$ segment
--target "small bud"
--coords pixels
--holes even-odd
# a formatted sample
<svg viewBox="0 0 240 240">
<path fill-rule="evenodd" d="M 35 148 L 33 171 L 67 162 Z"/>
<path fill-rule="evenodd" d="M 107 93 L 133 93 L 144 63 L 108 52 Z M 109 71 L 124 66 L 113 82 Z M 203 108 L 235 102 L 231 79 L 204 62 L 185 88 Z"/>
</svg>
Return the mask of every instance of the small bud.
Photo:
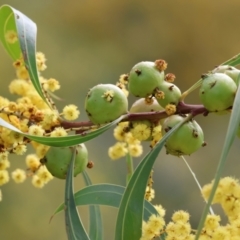
<svg viewBox="0 0 240 240">
<path fill-rule="evenodd" d="M 176 76 L 174 74 L 170 73 L 168 73 L 167 75 L 166 73 L 165 80 L 166 81 L 171 83 L 175 81 Z"/>
<path fill-rule="evenodd" d="M 157 60 L 155 62 L 155 67 L 161 72 L 166 70 L 167 68 L 167 62 L 165 60 L 161 59 Z"/>
</svg>

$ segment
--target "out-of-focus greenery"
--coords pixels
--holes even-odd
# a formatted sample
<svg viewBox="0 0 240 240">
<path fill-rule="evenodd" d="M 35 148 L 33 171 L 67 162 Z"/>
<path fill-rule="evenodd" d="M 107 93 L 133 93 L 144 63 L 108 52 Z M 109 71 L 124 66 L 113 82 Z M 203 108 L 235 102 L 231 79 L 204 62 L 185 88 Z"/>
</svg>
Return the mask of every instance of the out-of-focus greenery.
<svg viewBox="0 0 240 240">
<path fill-rule="evenodd" d="M 192 85 L 204 73 L 236 54 L 240 52 L 238 24 L 240 19 L 239 11 L 240 2 L 236 0 L 228 1 L 199 1 L 176 0 L 172 1 L 163 0 L 141 1 L 109 1 L 105 0 L 97 1 L 92 0 L 84 1 L 43 0 L 39 1 L 11 0 L 4 2 L 0 0 L 0 4 L 9 4 L 31 18 L 38 25 L 38 50 L 44 52 L 48 59 L 48 68 L 44 73 L 44 77 L 53 77 L 61 81 L 61 89 L 58 93 L 65 101 L 56 103 L 60 109 L 65 105 L 71 103 L 78 105 L 81 111 L 80 120 L 87 120 L 84 110 L 84 99 L 89 88 L 99 83 L 116 83 L 120 74 L 128 72 L 134 64 L 140 61 L 147 60 L 153 61 L 159 58 L 165 59 L 169 65 L 167 72 L 173 72 L 177 75 L 176 83 L 183 92 Z M 1 239 L 28 239 L 41 240 L 55 239 L 62 240 L 66 238 L 63 213 L 57 215 L 49 225 L 50 216 L 64 197 L 64 181 L 55 179 L 41 190 L 34 188 L 28 180 L 21 185 L 10 182 L 2 187 L 3 200 L 0 204 L 0 219 Z M 196 185 L 183 162 L 177 158 L 169 156 L 162 152 L 154 168 L 154 186 L 156 193 L 154 203 L 163 205 L 167 210 L 168 220 L 174 210 L 183 209 L 190 211 L 192 223 L 196 226 L 203 208 L 204 202 Z M 202 185 L 211 181 L 214 175 L 227 127 L 228 115 L 220 116 L 212 114 L 207 117 L 197 117 L 196 119 L 203 128 L 208 145 L 188 158 L 189 163 L 192 167 Z M 107 149 L 115 142 L 111 130 L 98 138 L 86 144 L 89 150 L 90 160 L 95 162 L 94 168 L 88 171 L 93 183 L 108 182 L 124 185 L 126 173 L 125 159 L 112 162 L 107 155 Z M 8 83 L 16 76 L 10 59 L 1 46 L 0 51 L 0 78 L 1 84 L 0 95 L 13 100 L 17 98 L 8 93 Z M 240 140 L 236 139 L 227 164 L 224 175 L 240 177 L 239 170 L 240 165 L 238 157 Z M 106 239 L 113 239 L 115 211 L 103 207 Z M 24 157 L 17 157 L 11 156 L 11 170 L 20 167 L 24 168 Z M 200 103 L 197 90 L 185 100 L 190 103 Z M 75 190 L 83 186 L 83 179 L 79 175 L 75 180 Z M 79 208 L 80 214 L 87 225 L 87 208 Z M 135 98 L 131 97 L 129 101 L 133 102 Z M 146 142 L 145 151 L 149 149 Z M 221 212 L 217 207 L 216 212 Z"/>
</svg>

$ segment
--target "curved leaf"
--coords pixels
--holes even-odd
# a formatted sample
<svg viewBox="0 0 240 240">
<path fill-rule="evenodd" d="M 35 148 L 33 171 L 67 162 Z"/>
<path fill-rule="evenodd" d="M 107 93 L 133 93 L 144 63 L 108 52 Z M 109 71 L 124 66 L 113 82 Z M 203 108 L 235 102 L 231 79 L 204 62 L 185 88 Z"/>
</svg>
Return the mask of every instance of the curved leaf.
<svg viewBox="0 0 240 240">
<path fill-rule="evenodd" d="M 122 120 L 125 116 L 122 116 L 110 123 L 105 125 L 102 127 L 96 130 L 88 132 L 84 132 L 84 134 L 71 135 L 62 137 L 44 137 L 31 135 L 22 132 L 14 126 L 7 122 L 1 118 L 0 119 L 0 126 L 2 126 L 19 133 L 32 140 L 45 145 L 57 147 L 66 147 L 76 145 L 90 140 L 98 136 Z"/>
<path fill-rule="evenodd" d="M 74 147 L 73 150 L 71 162 L 69 165 L 66 179 L 65 194 L 65 204 L 64 208 L 65 212 L 65 222 L 67 235 L 69 240 L 78 240 L 80 239 L 85 240 L 89 240 L 89 238 L 84 228 L 80 218 L 78 214 L 74 198 L 73 187 L 73 178 L 74 166 L 76 154 L 76 147 Z"/>
<path fill-rule="evenodd" d="M 99 184 L 88 186 L 80 190 L 74 194 L 75 198 L 75 201 L 76 205 L 90 205 L 88 204 L 97 205 L 103 205 L 118 208 L 120 204 L 122 196 L 125 190 L 125 187 L 117 185 L 109 184 L 104 184 Z M 149 217 L 153 214 L 158 214 L 154 206 L 149 202 L 145 200 L 144 203 L 144 220 L 147 221 Z M 56 210 L 54 214 L 54 215 L 58 213 L 64 209 L 64 204 L 61 204 Z"/>
<path fill-rule="evenodd" d="M 230 118 L 226 135 L 224 144 L 222 150 L 218 166 L 216 172 L 211 192 L 207 203 L 202 214 L 198 227 L 197 233 L 196 236 L 196 240 L 199 237 L 205 221 L 207 215 L 210 207 L 218 185 L 225 165 L 227 158 L 229 152 L 232 144 L 236 136 L 237 128 L 239 127 L 240 119 L 240 107 L 239 109 L 240 103 L 240 88 L 238 87 L 233 106 L 232 111 Z M 237 80 L 238 82 L 240 78 L 240 73 Z"/>
<path fill-rule="evenodd" d="M 97 240 L 102 240 L 103 238 L 103 227 L 101 214 L 99 205 L 90 205 L 89 208 L 90 217 L 89 220 L 89 235 L 90 239 Z M 88 175 L 86 171 L 83 172 L 83 177 L 87 186 L 91 186 L 92 185 L 91 180 Z M 78 205 L 76 201 L 76 197 L 75 200 L 76 205 Z"/>
<path fill-rule="evenodd" d="M 125 190 L 119 209 L 115 233 L 115 240 L 123 240 L 128 239 L 135 240 L 139 240 L 141 236 L 141 233 L 144 201 L 144 197 L 148 179 L 154 163 L 159 153 L 164 145 L 166 140 L 172 134 L 185 122 L 189 120 L 192 116 L 190 115 L 187 117 L 164 135 L 160 142 L 156 145 L 154 149 L 148 153 L 140 163 L 134 172 Z"/>
<path fill-rule="evenodd" d="M 31 80 L 36 90 L 45 102 L 47 102 L 42 90 L 39 79 L 36 61 L 36 40 L 37 28 L 35 23 L 30 19 L 19 11 L 15 9 L 8 5 L 3 5 L 0 10 L 0 38 L 5 48 L 9 54 L 14 60 L 19 59 L 22 55 L 24 60 L 25 66 L 28 71 Z M 6 33 L 11 30 L 16 32 L 18 37 L 18 41 L 16 41 L 13 45 L 6 41 Z"/>
<path fill-rule="evenodd" d="M 16 33 L 17 35 L 17 30 L 15 20 L 15 16 L 11 7 L 7 5 L 3 5 L 0 9 L 0 39 L 4 47 L 4 48 L 13 60 L 15 60 L 19 59 L 21 55 L 21 51 L 19 39 L 15 39 L 17 40 L 14 42 L 8 41 L 6 36 L 7 36 L 8 33 L 12 33 L 12 34 Z"/>
</svg>

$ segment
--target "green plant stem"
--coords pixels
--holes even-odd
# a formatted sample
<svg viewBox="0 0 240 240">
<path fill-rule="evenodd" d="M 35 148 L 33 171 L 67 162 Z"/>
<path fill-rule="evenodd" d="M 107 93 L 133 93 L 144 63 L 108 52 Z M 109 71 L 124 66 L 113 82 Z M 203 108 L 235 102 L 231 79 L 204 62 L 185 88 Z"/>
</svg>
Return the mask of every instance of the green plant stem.
<svg viewBox="0 0 240 240">
<path fill-rule="evenodd" d="M 199 80 L 187 90 L 183 93 L 182 94 L 181 99 L 180 97 L 180 101 L 183 101 L 187 95 L 196 89 L 201 85 L 203 79 L 202 78 Z M 226 61 L 219 65 L 228 65 L 235 66 L 240 64 L 240 54 L 238 54 L 236 55 L 230 59 Z"/>
<path fill-rule="evenodd" d="M 219 65 L 228 65 L 235 66 L 240 64 L 240 53 L 234 56 L 230 59 L 226 61 Z"/>
<path fill-rule="evenodd" d="M 128 153 L 126 157 L 127 171 L 126 181 L 126 185 L 127 185 L 129 181 L 133 174 L 134 170 L 132 158 L 130 154 Z"/>
<path fill-rule="evenodd" d="M 194 84 L 187 90 L 183 93 L 182 94 L 180 100 L 181 101 L 183 101 L 187 95 L 196 89 L 201 86 L 202 82 L 202 78 L 199 80 Z"/>
<path fill-rule="evenodd" d="M 201 193 L 202 189 L 202 188 L 196 176 L 196 175 L 192 170 L 190 166 L 184 157 L 185 156 L 181 156 L 182 159 L 185 163 L 194 179 L 197 185 L 200 190 Z M 212 215 L 214 215 L 214 212 L 212 208 L 210 206 L 209 210 Z M 207 203 L 206 199 L 205 202 Z"/>
</svg>

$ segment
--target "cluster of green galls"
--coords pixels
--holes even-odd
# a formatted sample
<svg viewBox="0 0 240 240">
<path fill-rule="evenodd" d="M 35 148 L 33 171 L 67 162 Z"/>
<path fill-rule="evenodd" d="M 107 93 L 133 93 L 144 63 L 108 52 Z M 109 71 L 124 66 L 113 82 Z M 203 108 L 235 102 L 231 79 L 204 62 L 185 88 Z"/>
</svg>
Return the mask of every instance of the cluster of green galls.
<svg viewBox="0 0 240 240">
<path fill-rule="evenodd" d="M 99 84 L 90 89 L 86 97 L 85 104 L 85 110 L 91 122 L 97 125 L 102 124 L 106 124 L 116 119 L 122 115 L 129 113 L 152 112 L 162 111 L 169 104 L 177 106 L 181 97 L 181 91 L 176 85 L 172 83 L 173 74 L 165 74 L 166 64 L 165 60 L 157 60 L 154 62 L 141 62 L 137 64 L 131 69 L 130 73 L 126 75 L 125 79 L 128 85 L 128 89 L 131 94 L 138 98 L 128 112 L 128 100 L 126 95 L 119 86 L 111 84 Z M 205 108 L 210 112 L 222 113 L 227 111 L 233 104 L 238 83 L 239 70 L 233 67 L 224 65 L 216 68 L 211 72 L 201 77 L 203 78 L 199 93 L 201 101 Z M 167 153 L 178 156 L 185 155 L 189 155 L 198 150 L 200 147 L 205 145 L 203 131 L 197 122 L 193 118 L 185 123 L 169 137 L 165 144 Z M 51 147 L 47 153 L 45 159 L 46 166 L 53 176 L 60 178 L 65 178 L 68 166 L 70 162 L 72 154 L 72 148 L 55 148 Z M 162 136 L 188 116 L 181 114 L 175 114 L 158 121 L 143 120 L 142 122 L 146 124 L 152 128 L 158 124 L 162 124 Z M 87 149 L 83 143 L 77 147 L 74 176 L 80 173 L 86 168 L 88 160 Z"/>
<path fill-rule="evenodd" d="M 158 111 L 162 111 L 169 104 L 178 105 L 181 95 L 181 91 L 176 85 L 172 83 L 174 76 L 173 74 L 165 74 L 166 64 L 165 60 L 157 60 L 154 62 L 141 62 L 135 65 L 127 76 L 128 86 L 129 92 L 136 97 L 140 98 L 132 106 L 129 111 L 130 113 L 134 113 Z M 127 98 L 121 90 L 116 85 L 108 84 L 100 84 L 89 90 L 85 103 L 85 108 L 90 120 L 96 124 L 102 124 L 110 122 L 122 115 L 128 112 L 128 103 Z M 203 132 L 199 125 L 193 120 L 191 120 L 182 125 L 167 141 L 165 146 L 167 151 L 167 153 L 179 156 L 193 153 L 203 145 L 204 145 Z M 160 123 L 162 126 L 162 133 L 163 135 L 169 130 L 185 118 L 187 116 L 181 115 L 172 115 L 164 120 L 158 121 L 153 121 L 145 120 L 141 122 L 151 127 L 152 128 Z M 112 99 L 107 98 L 105 93 L 112 91 Z M 152 140 L 150 138 L 146 140 Z"/>
<path fill-rule="evenodd" d="M 129 75 L 129 90 L 133 95 L 143 97 L 151 97 L 155 98 L 160 106 L 164 108 L 169 104 L 175 105 L 177 106 L 180 100 L 181 96 L 181 92 L 179 88 L 171 82 L 175 79 L 168 79 L 169 74 L 164 75 L 164 70 L 166 69 L 164 60 L 158 60 L 154 62 L 143 62 L 138 64 L 134 66 Z M 168 139 L 165 144 L 166 152 L 170 154 L 178 156 L 183 155 L 190 155 L 198 149 L 204 144 L 204 139 L 203 132 L 201 128 L 196 121 L 192 119 L 184 124 L 170 137 Z M 171 115 L 159 123 L 162 125 L 162 135 L 164 135 L 177 124 L 183 120 L 187 115 Z"/>
</svg>

